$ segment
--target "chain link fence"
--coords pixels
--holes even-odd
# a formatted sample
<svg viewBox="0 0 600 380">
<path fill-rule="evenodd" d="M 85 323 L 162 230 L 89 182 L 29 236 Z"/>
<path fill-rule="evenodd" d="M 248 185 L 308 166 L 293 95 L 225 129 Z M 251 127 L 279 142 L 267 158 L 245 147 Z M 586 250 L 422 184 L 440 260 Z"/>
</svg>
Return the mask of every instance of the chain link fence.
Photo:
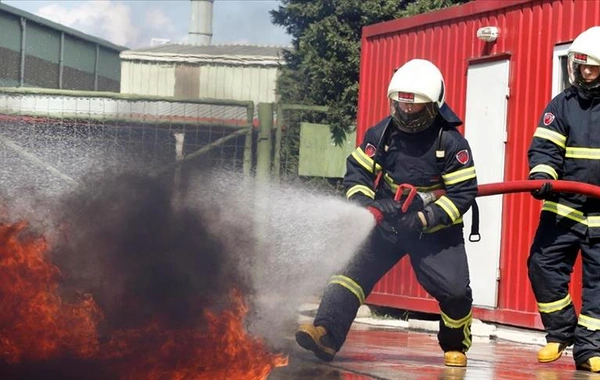
<svg viewBox="0 0 600 380">
<path fill-rule="evenodd" d="M 271 131 L 272 149 L 266 153 L 261 148 L 259 127 L 264 121 L 255 119 L 256 112 L 253 102 L 198 99 L 180 99 L 110 93 L 18 88 L 0 88 L 0 158 L 3 164 L 0 170 L 0 194 L 9 189 L 15 193 L 27 188 L 47 189 L 60 188 L 66 183 L 77 183 L 85 177 L 105 172 L 136 171 L 154 175 L 173 172 L 181 166 L 190 167 L 198 166 L 221 169 L 247 176 L 255 172 L 268 156 L 271 178 L 286 183 L 301 183 L 341 195 L 341 179 L 348 150 L 332 156 L 327 107 L 286 104 L 273 105 L 273 122 L 268 122 Z M 349 136 L 348 144 L 353 149 L 355 139 Z"/>
<path fill-rule="evenodd" d="M 192 99 L 178 99 L 108 93 L 15 88 L 10 90 L 5 88 L 0 90 L 0 157 L 3 164 L 0 173 L 1 188 L 47 187 L 57 182 L 78 182 L 83 176 L 106 171 L 133 170 L 153 174 L 165 173 L 185 163 L 201 162 L 205 165 L 222 168 L 242 174 L 250 174 L 253 165 L 252 152 L 254 104 L 250 102 Z"/>
</svg>

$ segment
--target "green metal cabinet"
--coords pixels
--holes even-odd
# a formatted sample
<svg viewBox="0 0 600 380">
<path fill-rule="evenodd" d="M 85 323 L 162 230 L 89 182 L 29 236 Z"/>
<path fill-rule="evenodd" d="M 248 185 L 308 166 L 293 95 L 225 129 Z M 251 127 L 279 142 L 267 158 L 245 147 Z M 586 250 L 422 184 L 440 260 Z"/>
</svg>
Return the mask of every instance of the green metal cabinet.
<svg viewBox="0 0 600 380">
<path fill-rule="evenodd" d="M 344 176 L 346 169 L 346 159 L 352 152 L 355 148 L 356 132 L 347 135 L 346 140 L 342 146 L 336 146 L 332 140 L 329 125 L 309 123 L 301 123 L 300 130 L 299 171 L 299 176 L 313 176 L 333 178 L 340 178 Z"/>
</svg>

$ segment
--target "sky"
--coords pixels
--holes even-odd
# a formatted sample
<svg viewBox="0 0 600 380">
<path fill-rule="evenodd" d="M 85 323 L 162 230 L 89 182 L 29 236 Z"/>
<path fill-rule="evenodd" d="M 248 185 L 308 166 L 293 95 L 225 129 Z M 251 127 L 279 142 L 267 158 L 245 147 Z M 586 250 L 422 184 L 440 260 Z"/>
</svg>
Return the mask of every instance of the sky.
<svg viewBox="0 0 600 380">
<path fill-rule="evenodd" d="M 190 15 L 190 0 L 184 0 L 87 0 L 83 1 L 73 0 L 64 1 L 2 0 L 3 3 L 89 34 L 132 49 L 150 46 L 152 38 L 161 38 L 176 42 L 185 43 L 188 34 Z M 276 0 L 215 0 L 213 6 L 213 44 L 247 44 L 289 46 L 292 38 L 285 33 L 284 29 L 271 23 L 269 11 L 277 8 L 280 3 Z"/>
</svg>

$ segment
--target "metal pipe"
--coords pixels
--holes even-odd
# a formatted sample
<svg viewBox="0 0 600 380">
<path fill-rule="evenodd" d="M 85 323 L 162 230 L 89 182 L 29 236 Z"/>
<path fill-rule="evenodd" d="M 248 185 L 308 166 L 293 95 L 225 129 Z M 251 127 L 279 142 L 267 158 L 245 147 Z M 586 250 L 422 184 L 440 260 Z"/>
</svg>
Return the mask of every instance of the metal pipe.
<svg viewBox="0 0 600 380">
<path fill-rule="evenodd" d="M 243 173 L 245 178 L 249 178 L 251 173 L 252 163 L 253 134 L 254 110 L 254 105 L 247 107 L 247 121 L 251 132 L 246 135 L 245 140 L 243 158 Z"/>
<path fill-rule="evenodd" d="M 168 172 L 179 167 L 185 163 L 198 157 L 221 145 L 230 140 L 238 137 L 242 135 L 247 134 L 252 132 L 252 128 L 243 128 L 226 136 L 214 141 L 214 142 L 199 149 L 179 160 L 175 162 L 164 166 L 148 173 L 148 175 L 152 177 L 156 177 L 160 175 Z"/>
<path fill-rule="evenodd" d="M 212 34 L 213 24 L 212 20 L 213 12 L 213 4 L 214 0 L 191 0 L 191 12 L 189 30 L 189 43 L 193 45 L 203 46 L 210 45 L 212 40 Z"/>
<path fill-rule="evenodd" d="M 20 87 L 23 87 L 25 82 L 25 64 L 26 42 L 26 28 L 27 20 L 21 16 L 20 21 L 21 31 L 21 35 L 20 68 L 20 77 L 19 79 Z"/>
<path fill-rule="evenodd" d="M 95 60 L 94 69 L 94 91 L 98 91 L 98 78 L 99 60 L 99 52 L 100 52 L 99 48 L 99 44 L 96 44 Z"/>
<path fill-rule="evenodd" d="M 256 177 L 258 181 L 262 180 L 267 181 L 270 179 L 271 169 L 271 156 L 273 117 L 273 103 L 258 103 L 259 129 L 257 147 Z"/>
<path fill-rule="evenodd" d="M 283 127 L 284 121 L 283 117 L 284 113 L 284 110 L 282 106 L 278 104 L 276 108 L 276 121 L 275 142 L 274 149 L 273 162 L 272 175 L 274 180 L 279 181 L 280 177 L 281 161 L 281 149 L 283 137 Z"/>
<path fill-rule="evenodd" d="M 249 133 L 246 135 L 245 139 L 243 157 L 243 162 L 242 167 L 244 176 L 249 177 L 251 173 L 252 161 L 252 146 L 253 138 L 252 127 Z"/>
<path fill-rule="evenodd" d="M 184 159 L 184 150 L 185 136 L 185 132 L 174 132 L 175 142 L 175 157 L 176 161 L 180 161 Z M 178 191 L 181 187 L 181 167 L 174 168 L 174 188 Z"/>
<path fill-rule="evenodd" d="M 64 59 L 64 53 L 65 37 L 65 33 L 61 32 L 60 44 L 59 51 L 59 70 L 58 85 L 59 89 L 63 89 L 63 81 Z"/>
</svg>

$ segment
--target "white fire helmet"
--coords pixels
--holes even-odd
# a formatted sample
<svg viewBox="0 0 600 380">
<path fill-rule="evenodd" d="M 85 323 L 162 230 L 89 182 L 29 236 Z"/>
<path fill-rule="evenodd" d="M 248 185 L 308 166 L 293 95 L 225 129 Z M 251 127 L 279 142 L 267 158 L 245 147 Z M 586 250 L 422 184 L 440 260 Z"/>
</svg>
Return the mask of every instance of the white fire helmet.
<svg viewBox="0 0 600 380">
<path fill-rule="evenodd" d="M 600 26 L 596 26 L 586 30 L 577 36 L 568 50 L 568 66 L 569 80 L 572 85 L 588 92 L 600 92 L 600 76 L 592 81 L 586 81 L 583 77 L 580 70 L 580 65 L 600 66 Z"/>
<path fill-rule="evenodd" d="M 407 62 L 395 72 L 389 84 L 387 93 L 390 103 L 390 112 L 398 128 L 405 132 L 414 133 L 422 131 L 428 128 L 433 122 L 444 102 L 445 96 L 445 86 L 443 77 L 440 71 L 434 64 L 429 61 L 421 59 L 414 59 Z M 399 103 L 425 104 L 424 108 L 417 112 L 405 112 Z"/>
</svg>

